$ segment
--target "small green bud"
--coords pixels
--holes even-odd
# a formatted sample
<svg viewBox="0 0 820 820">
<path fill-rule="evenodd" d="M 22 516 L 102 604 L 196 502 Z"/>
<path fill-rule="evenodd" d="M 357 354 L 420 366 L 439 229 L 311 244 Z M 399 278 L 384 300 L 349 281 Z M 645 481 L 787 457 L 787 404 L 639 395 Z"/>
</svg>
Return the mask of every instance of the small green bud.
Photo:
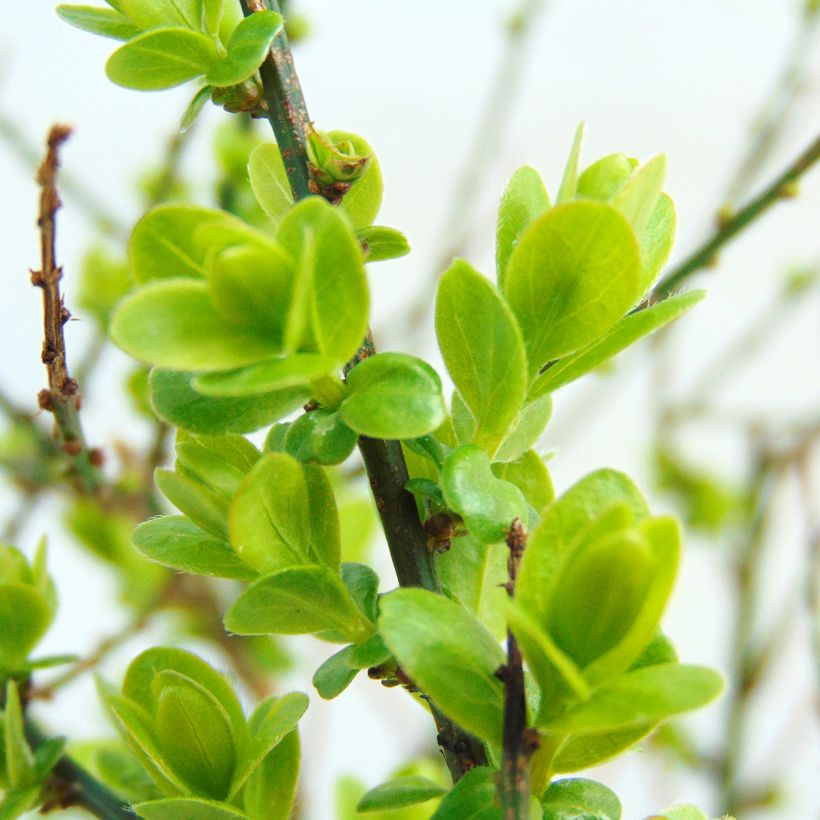
<svg viewBox="0 0 820 820">
<path fill-rule="evenodd" d="M 348 139 L 336 142 L 327 134 L 311 127 L 307 136 L 307 153 L 312 179 L 317 188 L 316 192 L 326 196 L 331 195 L 341 198 L 355 181 L 362 177 L 370 163 L 372 155 L 358 155 L 353 145 Z"/>
<path fill-rule="evenodd" d="M 602 538 L 579 550 L 564 569 L 557 587 L 561 592 L 555 598 L 550 619 L 550 631 L 557 645 L 583 668 L 618 644 L 630 629 L 641 609 L 652 580 L 653 560 L 649 546 L 643 537 L 635 531 L 623 531 Z"/>
<path fill-rule="evenodd" d="M 285 451 L 301 462 L 330 465 L 342 463 L 351 453 L 355 447 L 358 435 L 341 421 L 338 412 L 322 408 L 318 408 L 299 417 L 288 429 L 284 442 Z"/>
</svg>

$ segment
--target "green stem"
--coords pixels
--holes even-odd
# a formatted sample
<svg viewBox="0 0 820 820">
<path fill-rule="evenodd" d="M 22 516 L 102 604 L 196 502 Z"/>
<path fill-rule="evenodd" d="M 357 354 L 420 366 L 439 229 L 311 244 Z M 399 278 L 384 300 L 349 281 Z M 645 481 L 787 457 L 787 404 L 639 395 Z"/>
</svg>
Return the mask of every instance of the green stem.
<svg viewBox="0 0 820 820">
<path fill-rule="evenodd" d="M 74 805 L 81 806 L 94 816 L 103 820 L 115 820 L 122 817 L 131 820 L 137 816 L 129 807 L 127 802 L 112 792 L 68 756 L 62 756 L 53 769 L 50 776 L 59 782 L 59 794 L 65 796 L 66 806 Z M 25 726 L 26 736 L 32 748 L 36 749 L 48 740 L 41 730 L 30 719 L 26 719 Z"/>
<path fill-rule="evenodd" d="M 720 224 L 712 236 L 700 247 L 663 277 L 654 288 L 648 303 L 653 304 L 666 298 L 694 273 L 713 264 L 718 250 L 753 223 L 774 204 L 793 195 L 795 183 L 820 159 L 820 137 L 818 137 L 767 187 L 744 207 Z"/>
<path fill-rule="evenodd" d="M 400 586 L 419 586 L 437 592 L 441 591 L 433 557 L 429 549 L 413 496 L 404 489 L 409 477 L 400 442 L 359 437 L 359 446 Z M 278 143 L 294 198 L 298 200 L 312 193 L 306 147 L 307 134 L 310 123 L 305 102 L 286 36 L 283 29 L 274 40 L 270 52 L 259 70 L 269 111 L 268 117 Z M 439 712 L 433 710 L 440 738 L 449 738 L 445 758 L 455 782 L 472 766 L 487 764 L 486 752 L 482 744 Z M 277 0 L 240 0 L 244 15 L 269 8 L 280 12 Z M 348 368 L 375 352 L 370 333 Z"/>
</svg>

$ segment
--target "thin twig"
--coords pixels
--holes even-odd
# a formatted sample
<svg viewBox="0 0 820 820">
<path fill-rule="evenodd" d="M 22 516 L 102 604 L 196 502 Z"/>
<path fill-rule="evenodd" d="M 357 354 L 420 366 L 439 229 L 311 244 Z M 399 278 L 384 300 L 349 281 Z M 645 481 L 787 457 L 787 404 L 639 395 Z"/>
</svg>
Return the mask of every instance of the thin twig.
<svg viewBox="0 0 820 820">
<path fill-rule="evenodd" d="M 820 158 L 820 137 L 818 137 L 771 183 L 756 197 L 732 216 L 722 221 L 709 239 L 663 277 L 656 285 L 647 301 L 648 304 L 654 304 L 668 297 L 692 275 L 703 268 L 708 267 L 714 264 L 718 250 L 752 224 L 764 213 L 776 203 L 794 196 L 796 183 Z"/>
<path fill-rule="evenodd" d="M 436 591 L 440 590 L 435 566 L 412 495 L 404 489 L 409 477 L 401 446 L 398 442 L 360 437 L 359 448 L 363 458 L 399 582 L 403 586 L 421 586 Z M 283 28 L 274 40 L 268 55 L 259 70 L 268 109 L 268 117 L 277 140 L 295 200 L 300 200 L 312 192 L 306 142 L 310 121 L 286 35 Z M 452 755 L 445 757 L 454 780 L 458 780 L 470 766 L 486 764 L 486 755 L 482 745 L 466 732 L 442 715 L 436 721 L 440 736 L 453 737 Z M 268 9 L 281 10 L 276 0 L 240 0 L 245 15 Z M 349 366 L 375 353 L 370 333 Z"/>
<path fill-rule="evenodd" d="M 100 485 L 99 452 L 88 449 L 79 417 L 80 396 L 78 382 L 69 375 L 63 327 L 71 316 L 64 305 L 59 284 L 63 273 L 56 260 L 56 213 L 61 204 L 57 189 L 56 180 L 59 163 L 58 149 L 70 137 L 71 129 L 64 126 L 54 126 L 49 133 L 47 154 L 38 170 L 37 179 L 41 187 L 40 208 L 38 223 L 41 239 L 41 270 L 31 272 L 32 283 L 43 290 L 45 340 L 43 345 L 42 360 L 47 369 L 49 387 L 39 394 L 39 405 L 54 415 L 56 429 L 62 448 L 71 458 L 79 481 L 85 490 L 94 492 Z"/>
<path fill-rule="evenodd" d="M 496 672 L 505 685 L 503 732 L 503 762 L 500 775 L 499 794 L 504 820 L 528 820 L 530 813 L 529 758 L 537 746 L 537 735 L 526 727 L 527 715 L 522 655 L 513 633 L 507 629 L 507 663 Z M 517 517 L 513 522 L 506 539 L 509 550 L 507 592 L 510 597 L 514 596 L 516 579 L 527 540 L 526 529 Z"/>
</svg>

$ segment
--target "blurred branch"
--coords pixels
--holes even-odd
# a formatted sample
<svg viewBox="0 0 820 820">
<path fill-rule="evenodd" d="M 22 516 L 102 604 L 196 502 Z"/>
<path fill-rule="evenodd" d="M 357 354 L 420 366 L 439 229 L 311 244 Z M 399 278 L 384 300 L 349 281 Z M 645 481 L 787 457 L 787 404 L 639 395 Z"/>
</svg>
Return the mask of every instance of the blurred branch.
<svg viewBox="0 0 820 820">
<path fill-rule="evenodd" d="M 63 327 L 70 316 L 64 305 L 59 284 L 63 273 L 56 260 L 56 213 L 61 204 L 57 189 L 56 180 L 59 163 L 58 149 L 70 136 L 70 128 L 55 125 L 49 133 L 47 154 L 38 169 L 37 178 L 41 188 L 39 224 L 41 237 L 41 269 L 31 273 L 32 284 L 43 290 L 45 338 L 42 357 L 47 370 L 49 388 L 40 392 L 39 405 L 53 414 L 62 448 L 71 458 L 80 483 L 88 491 L 94 491 L 100 486 L 101 476 L 98 467 L 98 453 L 87 447 L 79 416 L 80 397 L 78 383 L 69 374 Z"/>
<path fill-rule="evenodd" d="M 497 73 L 487 95 L 478 123 L 473 131 L 474 137 L 461 168 L 443 225 L 428 282 L 421 288 L 415 302 L 403 313 L 404 327 L 409 332 L 420 327 L 429 313 L 431 305 L 430 294 L 443 271 L 449 266 L 454 257 L 464 254 L 475 229 L 475 214 L 482 187 L 488 178 L 486 169 L 490 160 L 497 157 L 505 135 L 512 125 L 511 111 L 520 89 L 532 33 L 544 6 L 544 0 L 523 0 L 518 9 L 505 24 L 505 45 Z"/>
<path fill-rule="evenodd" d="M 796 196 L 796 183 L 820 158 L 820 137 L 817 137 L 797 158 L 756 197 L 733 215 L 722 218 L 712 236 L 669 272 L 659 281 L 646 301 L 646 304 L 654 304 L 668 297 L 690 277 L 703 268 L 715 265 L 717 251 L 751 225 L 763 214 L 778 202 Z"/>
<path fill-rule="evenodd" d="M 66 194 L 98 227 L 104 234 L 123 241 L 127 239 L 130 232 L 128 226 L 112 215 L 114 211 L 109 204 L 100 200 L 94 192 L 70 174 L 64 172 L 61 177 L 61 185 Z M 12 152 L 16 156 L 33 169 L 37 168 L 40 161 L 39 149 L 31 142 L 20 127 L 6 114 L 0 112 L 0 138 Z"/>
</svg>

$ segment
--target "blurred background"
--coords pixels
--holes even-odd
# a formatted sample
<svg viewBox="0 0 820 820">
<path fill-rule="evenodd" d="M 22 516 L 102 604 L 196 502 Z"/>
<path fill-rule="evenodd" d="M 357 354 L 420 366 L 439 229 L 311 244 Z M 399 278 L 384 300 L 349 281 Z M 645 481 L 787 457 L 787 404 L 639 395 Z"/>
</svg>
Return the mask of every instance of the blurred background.
<svg viewBox="0 0 820 820">
<path fill-rule="evenodd" d="M 644 160 L 662 151 L 668 155 L 668 189 L 678 205 L 678 236 L 673 264 L 709 237 L 721 205 L 741 205 L 764 187 L 820 133 L 820 13 L 799 0 L 690 0 L 686 3 L 582 0 L 465 0 L 400 2 L 293 0 L 287 6 L 310 30 L 294 47 L 298 71 L 315 125 L 360 133 L 375 147 L 386 182 L 380 223 L 404 230 L 414 250 L 410 256 L 372 267 L 373 325 L 379 350 L 404 350 L 436 360 L 431 318 L 435 278 L 457 254 L 492 273 L 495 212 L 506 179 L 522 163 L 537 167 L 554 193 L 577 122 L 588 123 L 581 165 L 618 150 Z M 743 820 L 810 818 L 820 810 L 818 708 L 818 507 L 820 480 L 820 168 L 800 182 L 798 197 L 779 204 L 722 251 L 717 265 L 696 278 L 710 296 L 671 331 L 620 357 L 613 368 L 560 391 L 540 450 L 555 453 L 550 466 L 558 493 L 594 467 L 611 466 L 631 473 L 658 509 L 680 513 L 689 531 L 683 568 L 665 626 L 685 661 L 717 666 L 730 682 L 720 701 L 591 774 L 621 795 L 625 818 L 640 818 L 684 798 L 718 814 L 730 802 Z M 0 34 L 0 158 L 3 289 L 0 301 L 0 465 L 7 476 L 36 461 L 11 409 L 33 413 L 46 376 L 39 360 L 42 326 L 40 294 L 29 283 L 28 269 L 39 265 L 34 169 L 48 125 L 59 120 L 77 128 L 65 151 L 58 245 L 67 304 L 77 318 L 66 329 L 71 367 L 85 363 L 83 420 L 90 443 L 106 447 L 109 471 L 123 470 L 156 433 L 122 388 L 134 366 L 110 346 L 102 347 L 90 297 L 79 289 L 90 246 L 121 256 L 126 232 L 171 173 L 171 194 L 208 204 L 226 178 L 227 113 L 210 106 L 184 142 L 173 139 L 191 89 L 144 95 L 112 86 L 102 68 L 114 44 L 72 29 L 56 18 L 50 1 L 38 0 L 6 14 Z M 0 485 L 0 530 L 29 554 L 45 532 L 60 597 L 60 615 L 39 650 L 93 657 L 104 677 L 116 682 L 136 652 L 158 641 L 180 641 L 227 668 L 233 659 L 180 616 L 133 618 L 127 575 L 82 545 L 82 511 L 35 471 L 24 483 Z M 370 787 L 435 744 L 430 720 L 409 698 L 360 677 L 336 702 L 324 703 L 314 693 L 304 722 L 301 818 L 334 819 L 339 777 L 350 775 Z M 77 674 L 55 699 L 36 706 L 48 729 L 82 739 L 112 734 L 88 674 Z M 250 703 L 261 668 L 275 669 L 276 690 L 311 690 L 310 675 L 332 648 L 309 638 L 253 650 L 256 671 L 241 678 Z M 383 545 L 376 540 L 366 548 L 386 586 L 394 583 Z M 368 515 L 352 499 L 351 523 L 366 539 Z M 111 538 L 127 541 L 128 526 L 115 520 Z M 222 165 L 213 162 L 216 133 L 221 133 Z M 360 788 L 348 778 L 343 795 Z"/>
</svg>

